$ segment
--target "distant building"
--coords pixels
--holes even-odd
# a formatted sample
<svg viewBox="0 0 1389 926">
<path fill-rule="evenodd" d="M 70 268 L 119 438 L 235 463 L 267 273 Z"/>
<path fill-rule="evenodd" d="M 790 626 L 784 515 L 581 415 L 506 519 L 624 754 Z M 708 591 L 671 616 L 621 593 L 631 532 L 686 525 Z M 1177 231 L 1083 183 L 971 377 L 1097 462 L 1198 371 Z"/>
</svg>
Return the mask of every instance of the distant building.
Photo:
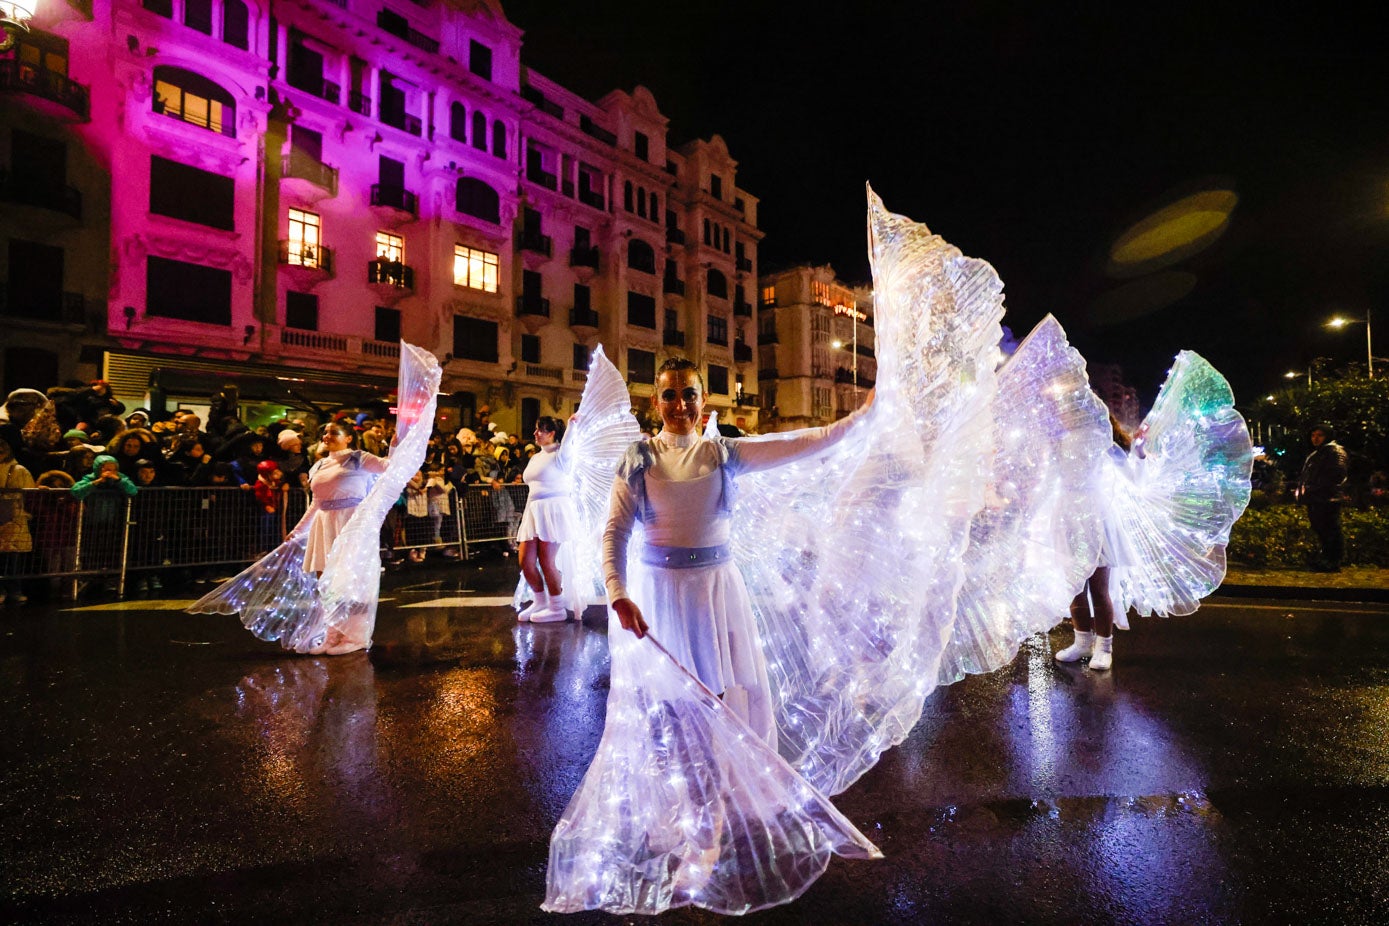
<svg viewBox="0 0 1389 926">
<path fill-rule="evenodd" d="M 802 265 L 760 278 L 759 361 L 760 400 L 765 432 L 826 425 L 856 409 L 877 378 L 871 288 L 853 288 L 837 279 L 831 266 Z"/>
<path fill-rule="evenodd" d="M 425 4 L 395 0 L 285 0 L 271 10 L 264 0 L 111 0 L 89 7 L 47 3 L 12 57 L 0 63 L 0 142 L 8 169 L 1 184 L 7 264 L 2 377 L 7 385 L 43 386 L 102 375 L 125 401 L 201 402 L 224 380 L 241 379 L 247 406 L 301 397 L 327 404 L 380 397 L 393 386 L 400 337 L 422 345 L 445 360 L 441 411 L 450 424 L 469 424 L 484 404 L 502 429 L 528 431 L 537 416 L 572 412 L 583 386 L 590 350 L 600 341 L 641 398 L 649 394 L 656 364 L 672 352 L 692 357 L 706 374 L 712 407 L 755 428 L 757 381 L 750 340 L 755 321 L 748 291 L 756 277 L 757 200 L 736 186 L 736 165 L 719 136 L 667 149 L 667 120 L 644 87 L 588 102 L 523 65 L 521 34 L 494 0 Z"/>
</svg>

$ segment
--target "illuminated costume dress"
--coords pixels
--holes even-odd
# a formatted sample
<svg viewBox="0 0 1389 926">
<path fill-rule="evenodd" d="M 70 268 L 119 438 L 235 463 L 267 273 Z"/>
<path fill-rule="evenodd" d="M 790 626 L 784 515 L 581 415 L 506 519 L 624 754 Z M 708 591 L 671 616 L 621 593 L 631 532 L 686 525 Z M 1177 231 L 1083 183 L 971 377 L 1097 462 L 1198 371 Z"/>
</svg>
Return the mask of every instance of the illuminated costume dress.
<svg viewBox="0 0 1389 926">
<path fill-rule="evenodd" d="M 648 460 L 625 459 L 614 499 L 633 508 L 626 584 L 653 631 L 640 641 L 610 615 L 611 686 L 604 733 L 593 762 L 552 835 L 545 910 L 655 913 L 690 904 L 724 913 L 744 913 L 793 900 L 825 870 L 831 855 L 876 858 L 879 851 L 829 802 L 907 735 L 934 686 L 952 630 L 972 521 L 983 506 L 993 452 L 991 430 L 965 428 L 987 414 L 994 395 L 1003 288 L 991 266 L 965 256 L 923 226 L 887 212 L 870 192 L 869 228 L 875 287 L 876 399 L 869 412 L 845 424 L 853 439 L 818 443 L 807 456 L 771 469 L 757 469 L 751 443 L 657 438 Z M 655 576 L 678 571 L 662 545 L 688 542 L 681 532 L 653 545 L 667 528 L 660 514 L 688 492 L 702 496 L 703 521 L 682 527 L 701 547 L 685 550 L 690 576 Z M 658 478 L 670 464 L 695 476 L 695 484 L 665 484 Z M 698 588 L 705 601 L 673 600 L 672 591 Z M 714 646 L 702 636 L 694 615 L 714 624 Z M 750 605 L 754 633 L 737 634 Z M 766 668 L 767 687 L 760 685 L 758 661 Z M 710 520 L 709 507 L 728 512 Z"/>
<path fill-rule="evenodd" d="M 195 613 L 239 614 L 242 623 L 258 637 L 301 653 L 342 652 L 369 647 L 374 627 L 380 576 L 379 533 L 387 511 L 395 504 L 409 479 L 422 465 L 432 429 L 441 371 L 437 358 L 420 348 L 401 342 L 396 443 L 388 460 L 347 450 L 315 464 L 314 498 L 303 518 L 279 547 L 193 604 L 188 610 Z"/>
</svg>

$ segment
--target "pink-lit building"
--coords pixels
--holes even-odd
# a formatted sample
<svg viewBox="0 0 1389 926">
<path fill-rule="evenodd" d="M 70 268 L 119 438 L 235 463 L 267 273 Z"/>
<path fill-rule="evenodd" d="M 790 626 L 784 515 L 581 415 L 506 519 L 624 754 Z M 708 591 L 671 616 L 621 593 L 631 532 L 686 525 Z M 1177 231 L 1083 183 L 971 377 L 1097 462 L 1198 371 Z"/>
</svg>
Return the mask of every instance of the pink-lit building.
<svg viewBox="0 0 1389 926">
<path fill-rule="evenodd" d="M 643 397 L 662 358 L 679 353 L 701 364 L 714 409 L 756 428 L 753 287 L 756 278 L 757 200 L 736 186 L 737 165 L 719 137 L 667 148 L 667 120 L 642 86 L 590 103 L 522 65 L 522 34 L 494 0 L 449 3 L 384 0 L 282 0 L 272 8 L 252 0 L 94 0 L 89 12 L 50 0 L 0 74 L 7 259 L 3 378 L 13 388 L 104 376 L 126 402 L 199 403 L 226 378 L 241 381 L 243 398 L 271 406 L 292 395 L 323 404 L 366 400 L 392 386 L 400 337 L 426 346 L 445 360 L 444 414 L 463 424 L 484 404 L 502 429 L 514 431 L 543 414 L 568 414 L 579 399 L 590 349 L 599 342 Z"/>
<path fill-rule="evenodd" d="M 760 282 L 759 349 L 762 412 L 765 430 L 775 431 L 827 425 L 859 407 L 876 380 L 875 339 L 872 288 L 851 286 L 838 280 L 832 267 L 803 265 L 762 276 Z"/>
</svg>

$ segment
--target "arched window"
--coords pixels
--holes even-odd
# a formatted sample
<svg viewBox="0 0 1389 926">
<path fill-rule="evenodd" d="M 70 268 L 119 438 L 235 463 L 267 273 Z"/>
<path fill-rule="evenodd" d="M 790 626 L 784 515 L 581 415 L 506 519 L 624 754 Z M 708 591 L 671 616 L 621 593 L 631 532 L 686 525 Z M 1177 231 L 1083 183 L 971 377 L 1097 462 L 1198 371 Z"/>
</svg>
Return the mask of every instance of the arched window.
<svg viewBox="0 0 1389 926">
<path fill-rule="evenodd" d="M 458 212 L 494 223 L 500 224 L 500 203 L 498 193 L 486 183 L 476 178 L 465 177 L 458 180 L 456 190 L 456 208 Z"/>
<path fill-rule="evenodd" d="M 155 68 L 155 90 L 151 100 L 154 111 L 234 138 L 236 118 L 235 103 L 231 94 L 210 80 L 198 74 L 175 67 L 159 66 Z"/>
<path fill-rule="evenodd" d="M 492 148 L 492 154 L 497 157 L 504 158 L 507 156 L 507 132 L 504 123 L 500 120 L 493 121 Z"/>
<path fill-rule="evenodd" d="M 707 290 L 709 295 L 713 297 L 723 298 L 727 299 L 727 280 L 724 274 L 718 270 L 710 268 L 707 272 Z"/>
<path fill-rule="evenodd" d="M 634 205 L 633 201 L 634 197 L 633 184 L 629 181 L 624 181 L 623 190 L 623 197 L 624 209 L 627 211 L 633 211 Z"/>
<path fill-rule="evenodd" d="M 223 0 L 223 28 L 222 37 L 224 42 L 238 48 L 245 50 L 249 50 L 249 15 L 247 5 L 239 0 Z"/>
<path fill-rule="evenodd" d="M 628 248 L 628 268 L 650 274 L 655 274 L 655 252 L 651 245 L 644 241 L 635 238 L 630 241 Z"/>
<path fill-rule="evenodd" d="M 462 142 L 466 141 L 466 127 L 467 123 L 465 106 L 460 102 L 452 102 L 450 109 L 449 134 L 452 139 Z"/>
<path fill-rule="evenodd" d="M 475 111 L 472 118 L 472 146 L 479 150 L 487 151 L 487 117 L 481 112 Z"/>
</svg>

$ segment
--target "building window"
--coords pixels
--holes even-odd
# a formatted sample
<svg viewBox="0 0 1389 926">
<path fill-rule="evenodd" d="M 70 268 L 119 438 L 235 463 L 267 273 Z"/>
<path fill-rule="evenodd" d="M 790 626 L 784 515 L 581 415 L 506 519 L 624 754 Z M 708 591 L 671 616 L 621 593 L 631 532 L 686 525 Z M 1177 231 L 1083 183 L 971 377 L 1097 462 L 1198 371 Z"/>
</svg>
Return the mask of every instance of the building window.
<svg viewBox="0 0 1389 926">
<path fill-rule="evenodd" d="M 394 263 L 404 264 L 403 238 L 388 232 L 378 231 L 375 236 L 376 254 L 376 259 Z"/>
<path fill-rule="evenodd" d="M 644 241 L 634 238 L 629 242 L 628 251 L 628 267 L 633 270 L 654 275 L 656 270 L 655 263 L 655 252 L 651 245 Z"/>
<path fill-rule="evenodd" d="M 634 132 L 634 152 L 637 157 L 643 161 L 649 161 L 649 141 L 648 136 L 641 132 Z"/>
<path fill-rule="evenodd" d="M 728 328 L 727 319 L 721 316 L 711 314 L 707 316 L 708 332 L 708 341 L 726 347 L 728 343 Z"/>
<path fill-rule="evenodd" d="M 572 353 L 572 368 L 576 370 L 588 371 L 590 364 L 590 349 L 582 344 L 574 343 Z"/>
<path fill-rule="evenodd" d="M 249 16 L 247 6 L 240 0 L 223 0 L 223 27 L 222 38 L 224 42 L 238 48 L 245 50 L 249 50 Z"/>
<path fill-rule="evenodd" d="M 710 173 L 710 186 L 709 191 L 712 197 L 716 199 L 722 200 L 723 196 L 722 183 L 722 179 L 719 175 Z"/>
<path fill-rule="evenodd" d="M 168 19 L 172 19 L 173 15 L 173 5 L 172 0 L 143 0 L 142 5 L 144 9 Z"/>
<path fill-rule="evenodd" d="M 647 214 L 646 205 L 646 191 L 641 188 L 636 188 L 636 211 L 639 216 L 645 218 Z"/>
<path fill-rule="evenodd" d="M 231 94 L 201 75 L 174 67 L 161 66 L 155 68 L 155 91 L 152 98 L 152 107 L 154 111 L 227 136 L 235 136 L 235 104 Z"/>
<path fill-rule="evenodd" d="M 703 221 L 703 244 L 707 246 L 711 244 L 711 223 L 709 219 L 705 218 Z"/>
<path fill-rule="evenodd" d="M 628 382 L 655 385 L 655 353 L 638 349 L 628 349 Z"/>
<path fill-rule="evenodd" d="M 454 259 L 454 284 L 490 293 L 497 293 L 499 284 L 499 256 L 493 253 L 467 247 L 463 245 L 456 245 Z"/>
<path fill-rule="evenodd" d="M 150 176 L 150 212 L 228 231 L 234 230 L 235 183 L 233 179 L 153 155 L 151 159 Z"/>
<path fill-rule="evenodd" d="M 286 295 L 285 312 L 285 327 L 313 331 L 318 330 L 318 297 L 312 294 L 292 291 L 287 291 Z"/>
<path fill-rule="evenodd" d="M 766 286 L 761 289 L 761 306 L 776 306 L 776 291 L 775 286 Z"/>
<path fill-rule="evenodd" d="M 491 48 L 480 43 L 475 40 L 470 40 L 469 55 L 469 71 L 475 75 L 487 80 L 492 80 L 493 64 L 493 56 Z"/>
<path fill-rule="evenodd" d="M 401 311 L 385 307 L 375 306 L 375 315 L 374 339 L 378 341 L 397 342 L 401 339 Z"/>
<path fill-rule="evenodd" d="M 290 209 L 288 215 L 288 263 L 308 267 L 322 267 L 323 257 L 320 249 L 321 241 L 321 220 L 319 215 L 298 209 Z"/>
<path fill-rule="evenodd" d="M 476 178 L 466 177 L 459 179 L 456 186 L 456 211 L 495 224 L 500 224 L 500 203 L 499 194 L 486 183 Z"/>
<path fill-rule="evenodd" d="M 634 195 L 633 186 L 630 181 L 624 181 L 623 190 L 623 201 L 625 210 L 631 212 L 634 208 Z"/>
<path fill-rule="evenodd" d="M 207 35 L 212 35 L 212 0 L 184 0 L 184 24 L 189 27 Z"/>
<path fill-rule="evenodd" d="M 651 296 L 633 292 L 628 292 L 628 324 L 655 330 L 655 299 Z"/>
<path fill-rule="evenodd" d="M 648 196 L 649 202 L 649 214 L 652 221 L 659 223 L 660 219 L 659 202 L 656 191 L 650 191 Z"/>
<path fill-rule="evenodd" d="M 460 102 L 453 102 L 450 107 L 449 135 L 451 139 L 461 142 L 466 141 L 467 122 L 465 106 Z"/>
<path fill-rule="evenodd" d="M 147 294 L 146 313 L 151 316 L 172 318 L 225 326 L 231 324 L 231 298 L 232 276 L 230 271 L 150 255 L 147 259 Z"/>
<path fill-rule="evenodd" d="M 729 229 L 725 227 L 722 232 L 722 251 L 726 254 L 730 252 L 730 234 Z"/>
<path fill-rule="evenodd" d="M 526 363 L 541 364 L 541 346 L 540 339 L 537 335 L 521 334 L 521 360 Z"/>
<path fill-rule="evenodd" d="M 726 299 L 728 294 L 727 283 L 727 278 L 721 271 L 712 268 L 707 271 L 706 278 L 708 294 L 713 297 Z"/>
<path fill-rule="evenodd" d="M 4 296 L 8 303 L 0 302 L 0 310 L 5 315 L 36 319 L 56 320 L 62 308 L 65 253 L 63 248 L 19 239 L 10 239 L 8 245 L 9 277 Z"/>
<path fill-rule="evenodd" d="M 485 152 L 487 149 L 487 117 L 481 112 L 475 111 L 472 117 L 472 146 L 477 149 Z"/>
<path fill-rule="evenodd" d="M 831 388 L 816 386 L 812 388 L 812 416 L 818 418 L 831 418 L 833 414 L 831 402 Z"/>
<path fill-rule="evenodd" d="M 575 283 L 574 286 L 574 304 L 573 308 L 577 311 L 591 311 L 592 305 L 591 294 L 591 290 L 589 286 Z"/>
<path fill-rule="evenodd" d="M 492 154 L 497 157 L 504 158 L 507 156 L 507 134 L 505 124 L 499 120 L 493 121 L 492 148 Z"/>
<path fill-rule="evenodd" d="M 455 316 L 454 321 L 453 354 L 455 359 L 461 359 L 492 363 L 498 362 L 498 324 L 494 322 L 462 316 Z"/>
<path fill-rule="evenodd" d="M 711 364 L 708 367 L 708 389 L 711 394 L 729 395 L 728 380 L 728 372 L 727 368 L 719 365 Z"/>
</svg>

